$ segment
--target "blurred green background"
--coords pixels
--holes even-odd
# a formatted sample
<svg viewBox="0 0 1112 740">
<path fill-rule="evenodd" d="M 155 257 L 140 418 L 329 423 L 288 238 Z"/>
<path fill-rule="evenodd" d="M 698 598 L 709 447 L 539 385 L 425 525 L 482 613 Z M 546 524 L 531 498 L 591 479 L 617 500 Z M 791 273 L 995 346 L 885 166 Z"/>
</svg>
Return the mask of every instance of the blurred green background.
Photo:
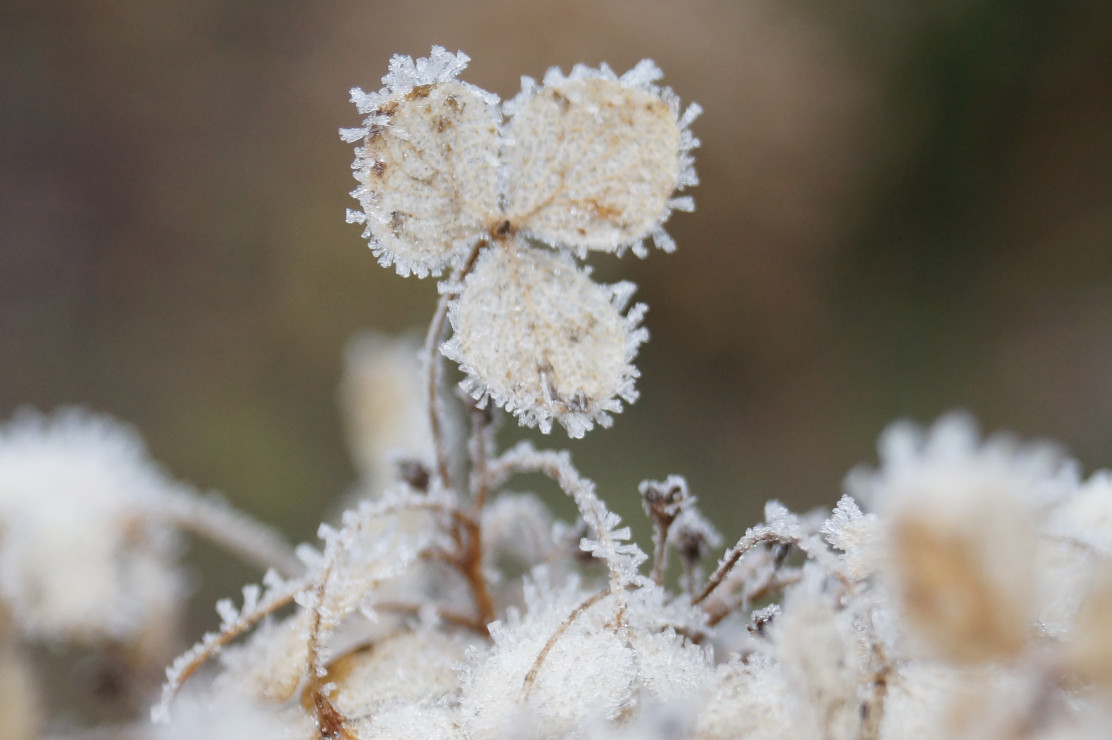
<svg viewBox="0 0 1112 740">
<path fill-rule="evenodd" d="M 594 260 L 600 276 L 638 282 L 652 338 L 640 354 L 642 398 L 614 424 L 570 446 L 585 473 L 647 534 L 634 494 L 638 480 L 682 472 L 730 539 L 755 520 L 768 497 L 801 507 L 835 502 L 846 470 L 872 457 L 877 433 L 895 417 L 929 421 L 948 408 L 967 408 L 988 427 L 1059 440 L 1090 469 L 1112 461 L 1112 2 L 801 0 L 728 0 L 299 2 L 285 0 L 57 2 L 6 0 L 0 20 L 0 418 L 22 405 L 85 404 L 138 425 L 157 460 L 178 478 L 215 491 L 302 541 L 352 482 L 335 397 L 345 340 L 360 329 L 423 330 L 436 299 L 433 282 L 402 279 L 379 267 L 343 211 L 352 205 L 351 150 L 336 129 L 360 123 L 347 89 L 377 88 L 392 53 L 426 55 L 432 43 L 466 51 L 474 59 L 463 78 L 507 98 L 516 93 L 522 73 L 539 78 L 549 66 L 607 62 L 620 72 L 651 56 L 683 100 L 700 102 L 697 211 L 671 219 L 677 253 Z M 223 567 L 206 576 L 219 593 L 254 575 Z"/>
</svg>

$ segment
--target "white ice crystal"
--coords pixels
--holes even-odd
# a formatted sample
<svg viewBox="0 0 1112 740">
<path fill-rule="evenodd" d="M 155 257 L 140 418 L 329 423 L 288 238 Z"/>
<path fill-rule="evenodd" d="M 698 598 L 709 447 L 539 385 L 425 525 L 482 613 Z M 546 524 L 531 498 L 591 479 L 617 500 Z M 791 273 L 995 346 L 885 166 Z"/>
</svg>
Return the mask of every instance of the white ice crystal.
<svg viewBox="0 0 1112 740">
<path fill-rule="evenodd" d="M 169 528 L 152 524 L 147 515 L 175 486 L 149 459 L 140 438 L 131 428 L 108 418 L 69 408 L 49 417 L 25 410 L 0 429 L 0 598 L 22 632 L 38 638 L 100 642 L 108 639 L 145 645 L 156 653 L 164 649 L 172 633 L 183 585 L 175 567 L 176 548 Z"/>
</svg>

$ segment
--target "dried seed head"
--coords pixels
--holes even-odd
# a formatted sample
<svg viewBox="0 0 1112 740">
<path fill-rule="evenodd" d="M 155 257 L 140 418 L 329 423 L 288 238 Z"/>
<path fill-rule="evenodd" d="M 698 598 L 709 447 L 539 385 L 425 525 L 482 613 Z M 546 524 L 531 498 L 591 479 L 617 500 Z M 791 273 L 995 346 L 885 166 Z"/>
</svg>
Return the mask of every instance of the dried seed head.
<svg viewBox="0 0 1112 740">
<path fill-rule="evenodd" d="M 527 247 L 521 238 L 485 250 L 448 314 L 455 335 L 443 348 L 445 355 L 459 363 L 468 376 L 464 386 L 476 399 L 489 397 L 515 415 L 527 426 L 538 426 L 547 433 L 554 418 L 574 437 L 580 437 L 597 422 L 606 427 L 611 421 L 608 413 L 622 410 L 621 398 L 631 402 L 637 396 L 632 383 L 638 373 L 630 361 L 648 332 L 637 326 L 645 307 L 637 305 L 625 317 L 620 313 L 632 290 L 632 285 L 601 286 L 591 281 L 568 257 Z"/>
</svg>

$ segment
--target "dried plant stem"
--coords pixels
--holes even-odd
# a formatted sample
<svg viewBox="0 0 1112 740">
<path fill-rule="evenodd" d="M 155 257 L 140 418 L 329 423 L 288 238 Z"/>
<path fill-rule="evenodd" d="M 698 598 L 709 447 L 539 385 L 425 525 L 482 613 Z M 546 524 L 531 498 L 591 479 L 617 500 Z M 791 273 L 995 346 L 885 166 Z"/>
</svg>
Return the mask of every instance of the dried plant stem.
<svg viewBox="0 0 1112 740">
<path fill-rule="evenodd" d="M 654 517 L 654 522 L 656 526 L 656 531 L 654 535 L 654 546 L 653 565 L 650 576 L 654 584 L 658 586 L 663 586 L 667 563 L 667 543 L 669 529 L 674 518 Z"/>
<path fill-rule="evenodd" d="M 733 567 L 739 562 L 741 558 L 755 547 L 768 543 L 796 544 L 796 540 L 772 529 L 764 525 L 750 528 L 734 547 L 729 550 L 715 571 L 708 580 L 706 587 L 693 601 L 693 605 L 698 605 L 710 596 L 726 579 Z"/>
<path fill-rule="evenodd" d="M 470 477 L 471 503 L 472 512 L 482 512 L 491 488 L 489 469 L 489 460 L 494 454 L 492 415 L 491 405 L 489 399 L 483 403 L 476 401 L 469 405 L 471 424 L 471 434 L 469 439 L 468 448 L 472 468 Z"/>
<path fill-rule="evenodd" d="M 436 473 L 444 490 L 452 488 L 445 437 L 445 423 L 442 412 L 440 394 L 440 380 L 442 368 L 442 359 L 439 349 L 446 329 L 449 306 L 452 296 L 444 293 L 440 298 L 426 337 L 424 352 L 426 365 L 428 410 L 430 429 L 436 456 Z"/>
<path fill-rule="evenodd" d="M 447 316 L 451 302 L 456 296 L 455 292 L 447 291 L 441 295 L 427 334 L 424 349 L 426 368 L 428 409 L 430 429 L 436 454 L 436 472 L 444 489 L 449 490 L 452 486 L 446 437 L 446 427 L 441 399 L 441 381 L 443 357 L 440 350 L 447 327 Z M 463 265 L 453 277 L 452 283 L 460 284 L 473 268 L 482 249 L 488 242 L 480 241 L 473 248 Z"/>
<path fill-rule="evenodd" d="M 233 508 L 217 496 L 200 497 L 182 493 L 162 498 L 150 516 L 209 540 L 248 562 L 266 569 L 273 569 L 284 577 L 293 577 L 305 569 L 293 550 L 276 531 Z"/>
<path fill-rule="evenodd" d="M 227 645 L 267 616 L 292 603 L 296 594 L 305 586 L 301 581 L 287 584 L 281 590 L 269 592 L 251 612 L 243 614 L 232 624 L 227 626 L 219 632 L 210 632 L 191 650 L 178 658 L 167 670 L 167 679 L 163 687 L 160 703 L 152 710 L 152 716 L 156 721 L 168 719 L 169 707 L 185 682 L 203 665 L 222 650 Z"/>
<path fill-rule="evenodd" d="M 488 633 L 485 624 L 465 615 L 455 612 L 435 607 L 432 612 L 443 622 L 477 633 L 485 637 Z M 419 616 L 430 606 L 413 603 L 390 601 L 379 601 L 374 604 L 376 611 L 391 612 L 413 616 Z"/>
<path fill-rule="evenodd" d="M 550 478 L 574 501 L 584 520 L 594 531 L 601 547 L 601 555 L 597 551 L 595 556 L 604 559 L 609 573 L 610 588 L 619 602 L 618 617 L 620 623 L 624 617 L 625 604 L 624 593 L 628 579 L 622 571 L 623 550 L 616 541 L 610 529 L 608 520 L 612 519 L 615 524 L 618 518 L 610 512 L 595 492 L 593 482 L 581 475 L 570 462 L 570 456 L 566 452 L 538 451 L 527 443 L 521 443 L 500 456 L 491 466 L 491 479 L 499 484 L 513 473 L 539 472 Z M 625 557 L 632 557 L 625 551 Z"/>
<path fill-rule="evenodd" d="M 327 587 L 336 561 L 332 559 L 325 564 L 314 592 L 315 608 L 312 609 L 312 620 L 307 647 L 308 651 L 308 689 L 313 702 L 315 718 L 322 740 L 331 740 L 346 739 L 351 737 L 346 728 L 348 720 L 329 697 L 323 679 L 326 672 L 320 648 L 320 641 L 323 631 L 323 613 Z"/>
<path fill-rule="evenodd" d="M 455 564 L 466 580 L 474 598 L 479 620 L 484 627 L 482 632 L 486 632 L 485 626 L 495 620 L 496 616 L 492 597 L 483 570 L 483 557 L 481 525 L 477 519 L 461 515 L 457 520 L 462 528 L 462 550 Z"/>
<path fill-rule="evenodd" d="M 798 570 L 794 570 L 788 574 L 781 571 L 771 571 L 765 580 L 746 590 L 740 600 L 730 603 L 724 601 L 718 602 L 716 606 L 706 603 L 704 608 L 708 616 L 707 625 L 712 627 L 716 625 L 738 608 L 745 608 L 750 604 L 801 580 L 802 572 Z"/>
<path fill-rule="evenodd" d="M 527 698 L 535 681 L 539 671 L 547 656 L 558 640 L 576 620 L 592 606 L 611 594 L 611 589 L 607 587 L 591 596 L 578 605 L 561 623 L 542 648 L 524 679 L 521 691 L 519 695 L 519 703 L 523 703 Z"/>
</svg>

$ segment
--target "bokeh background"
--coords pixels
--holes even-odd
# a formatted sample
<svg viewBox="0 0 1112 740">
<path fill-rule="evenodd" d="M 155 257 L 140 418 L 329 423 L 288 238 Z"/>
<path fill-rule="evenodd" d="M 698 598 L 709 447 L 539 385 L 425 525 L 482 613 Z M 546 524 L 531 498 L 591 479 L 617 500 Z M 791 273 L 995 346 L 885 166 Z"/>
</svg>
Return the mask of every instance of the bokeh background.
<svg viewBox="0 0 1112 740">
<path fill-rule="evenodd" d="M 771 497 L 798 507 L 833 504 L 849 467 L 873 459 L 876 435 L 896 417 L 928 421 L 952 407 L 972 411 L 985 427 L 1058 440 L 1089 468 L 1112 465 L 1112 6 L 1104 0 L 1049 3 L 1032 0 L 567 0 L 557 3 L 510 0 L 294 2 L 289 0 L 56 2 L 5 0 L 0 18 L 0 419 L 21 405 L 84 404 L 138 425 L 156 459 L 178 478 L 214 491 L 303 541 L 353 481 L 335 397 L 345 341 L 363 328 L 422 331 L 436 299 L 433 282 L 401 279 L 378 266 L 343 211 L 352 204 L 351 151 L 336 130 L 360 122 L 347 97 L 352 85 L 376 89 L 392 53 L 426 55 L 432 43 L 466 51 L 474 59 L 464 78 L 505 98 L 552 65 L 608 62 L 620 72 L 651 56 L 683 100 L 700 102 L 697 211 L 671 219 L 677 253 L 594 260 L 600 276 L 638 282 L 652 338 L 640 355 L 642 398 L 609 429 L 570 446 L 582 468 L 647 536 L 634 494 L 639 480 L 684 473 L 724 531 L 736 537 Z M 255 577 L 202 554 L 198 578 L 219 594 Z"/>
</svg>

